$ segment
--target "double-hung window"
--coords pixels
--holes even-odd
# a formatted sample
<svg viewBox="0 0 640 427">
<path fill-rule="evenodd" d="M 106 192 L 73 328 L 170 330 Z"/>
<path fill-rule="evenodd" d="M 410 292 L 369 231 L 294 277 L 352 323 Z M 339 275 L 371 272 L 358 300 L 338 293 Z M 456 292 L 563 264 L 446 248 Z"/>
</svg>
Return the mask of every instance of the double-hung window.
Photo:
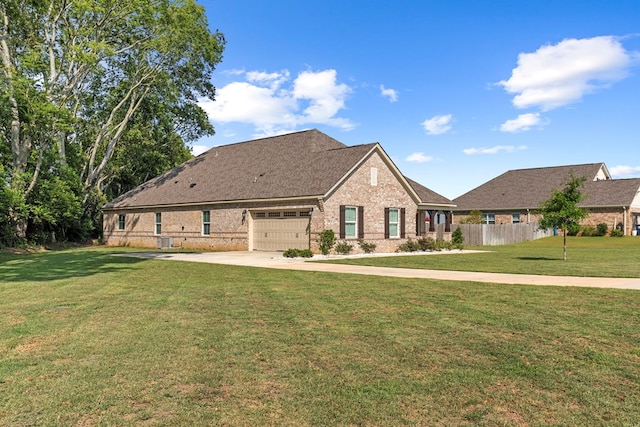
<svg viewBox="0 0 640 427">
<path fill-rule="evenodd" d="M 386 239 L 391 238 L 405 238 L 405 220 L 406 212 L 405 208 L 385 208 L 384 211 L 384 236 Z"/>
<path fill-rule="evenodd" d="M 211 225 L 210 218 L 210 211 L 206 210 L 202 212 L 202 234 L 207 236 L 210 235 L 210 230 Z"/>
<path fill-rule="evenodd" d="M 495 214 L 493 213 L 484 213 L 483 216 L 483 223 L 488 224 L 495 224 Z"/>
<path fill-rule="evenodd" d="M 390 208 L 388 211 L 388 222 L 389 238 L 400 238 L 400 220 L 399 209 L 395 208 Z"/>
<path fill-rule="evenodd" d="M 512 213 L 512 223 L 515 224 L 520 223 L 520 214 L 518 213 Z"/>
<path fill-rule="evenodd" d="M 162 214 L 160 213 L 155 213 L 155 233 L 156 235 L 160 235 L 162 230 L 161 224 L 162 220 Z"/>
<path fill-rule="evenodd" d="M 364 238 L 364 206 L 350 206 L 340 205 L 340 225 L 339 238 L 343 239 L 347 238 Z"/>
<path fill-rule="evenodd" d="M 119 214 L 118 217 L 118 230 L 125 230 L 125 214 Z"/>
<path fill-rule="evenodd" d="M 357 207 L 351 206 L 345 206 L 345 219 L 344 223 L 345 229 L 345 238 L 357 238 Z"/>
</svg>

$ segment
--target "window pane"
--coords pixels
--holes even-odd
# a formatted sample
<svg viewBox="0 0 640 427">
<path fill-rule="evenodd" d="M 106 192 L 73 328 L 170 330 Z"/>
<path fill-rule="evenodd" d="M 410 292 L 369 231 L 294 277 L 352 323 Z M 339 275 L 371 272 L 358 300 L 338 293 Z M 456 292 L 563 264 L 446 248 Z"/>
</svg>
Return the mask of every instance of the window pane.
<svg viewBox="0 0 640 427">
<path fill-rule="evenodd" d="M 161 213 L 157 213 L 155 214 L 156 218 L 156 223 L 160 223 L 161 221 Z"/>
<path fill-rule="evenodd" d="M 397 223 L 391 223 L 393 224 L 389 224 L 389 236 L 392 237 L 397 237 L 399 236 L 398 231 L 398 227 Z"/>
<path fill-rule="evenodd" d="M 396 223 L 398 222 L 399 212 L 398 214 L 398 209 L 390 209 L 389 212 L 389 219 L 390 223 Z"/>
<path fill-rule="evenodd" d="M 210 211 L 203 211 L 203 222 L 207 223 L 210 222 Z"/>
<path fill-rule="evenodd" d="M 345 236 L 348 237 L 356 237 L 356 224 L 354 223 L 346 223 L 345 226 Z"/>
<path fill-rule="evenodd" d="M 346 207 L 345 210 L 345 221 L 348 222 L 355 222 L 357 217 L 357 211 L 355 207 Z"/>
<path fill-rule="evenodd" d="M 203 234 L 206 235 L 210 235 L 210 224 L 206 223 L 203 228 Z"/>
</svg>

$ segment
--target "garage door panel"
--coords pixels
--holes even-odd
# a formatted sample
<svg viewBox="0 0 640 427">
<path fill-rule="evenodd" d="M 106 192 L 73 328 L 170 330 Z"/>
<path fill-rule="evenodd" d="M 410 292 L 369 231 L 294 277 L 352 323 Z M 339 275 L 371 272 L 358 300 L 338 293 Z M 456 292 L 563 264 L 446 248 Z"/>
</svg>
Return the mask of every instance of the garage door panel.
<svg viewBox="0 0 640 427">
<path fill-rule="evenodd" d="M 254 223 L 253 244 L 254 250 L 275 251 L 284 251 L 288 249 L 309 249 L 309 218 L 286 218 L 270 219 L 257 219 Z"/>
</svg>

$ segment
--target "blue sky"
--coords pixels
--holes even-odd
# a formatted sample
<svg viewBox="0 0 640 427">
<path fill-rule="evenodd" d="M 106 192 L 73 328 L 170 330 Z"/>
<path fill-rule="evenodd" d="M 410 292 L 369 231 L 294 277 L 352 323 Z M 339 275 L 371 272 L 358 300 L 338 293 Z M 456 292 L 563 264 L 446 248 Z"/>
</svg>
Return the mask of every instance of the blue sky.
<svg viewBox="0 0 640 427">
<path fill-rule="evenodd" d="M 470 1 L 290 0 L 201 0 L 207 11 L 210 27 L 222 31 L 227 41 L 224 56 L 212 78 L 217 90 L 216 102 L 201 101 L 215 127 L 216 135 L 193 143 L 196 154 L 207 148 L 293 131 L 316 128 L 349 146 L 378 141 L 405 175 L 452 199 L 510 169 L 599 162 L 605 162 L 614 178 L 640 177 L 640 0 L 525 1 L 503 0 Z"/>
</svg>

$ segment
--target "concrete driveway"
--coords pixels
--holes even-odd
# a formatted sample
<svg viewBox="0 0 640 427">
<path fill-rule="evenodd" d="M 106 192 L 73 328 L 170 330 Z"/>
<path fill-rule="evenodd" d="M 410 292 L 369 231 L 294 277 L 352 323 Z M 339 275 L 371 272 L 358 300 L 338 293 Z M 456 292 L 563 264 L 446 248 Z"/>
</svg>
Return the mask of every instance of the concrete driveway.
<svg viewBox="0 0 640 427">
<path fill-rule="evenodd" d="M 158 252 L 128 253 L 122 255 L 150 259 L 209 263 L 268 268 L 353 274 L 407 278 L 415 278 L 511 284 L 610 288 L 640 290 L 640 278 L 604 278 L 561 276 L 548 276 L 513 274 L 472 272 L 376 267 L 323 263 L 310 262 L 306 259 L 296 259 L 284 258 L 280 252 L 254 252 L 222 252 L 188 253 Z M 461 253 L 468 253 L 472 251 L 454 251 L 450 252 L 435 252 L 428 255 L 437 256 L 454 256 Z M 406 256 L 411 254 L 373 254 L 369 256 Z M 360 257 L 364 255 L 340 256 L 328 256 L 334 259 L 350 257 Z M 317 256 L 313 259 L 328 259 L 325 257 Z"/>
</svg>

